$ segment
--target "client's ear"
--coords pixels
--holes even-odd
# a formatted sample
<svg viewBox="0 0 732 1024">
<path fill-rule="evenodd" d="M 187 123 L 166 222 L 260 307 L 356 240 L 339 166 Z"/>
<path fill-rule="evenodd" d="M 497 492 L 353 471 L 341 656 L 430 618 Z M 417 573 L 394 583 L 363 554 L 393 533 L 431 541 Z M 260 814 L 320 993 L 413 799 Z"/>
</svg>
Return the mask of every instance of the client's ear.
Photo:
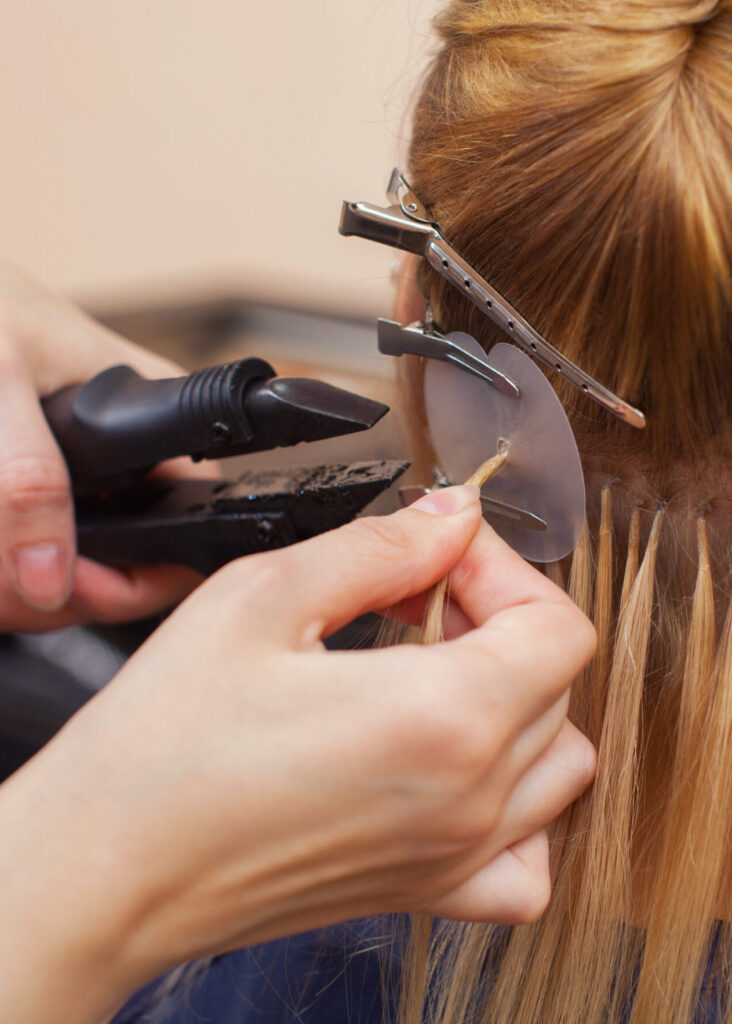
<svg viewBox="0 0 732 1024">
<path fill-rule="evenodd" d="M 394 267 L 393 277 L 396 287 L 396 293 L 393 316 L 400 324 L 405 325 L 418 321 L 423 321 L 426 316 L 426 300 L 420 291 L 417 284 L 417 269 L 420 257 L 410 253 L 405 253 L 397 258 Z"/>
</svg>

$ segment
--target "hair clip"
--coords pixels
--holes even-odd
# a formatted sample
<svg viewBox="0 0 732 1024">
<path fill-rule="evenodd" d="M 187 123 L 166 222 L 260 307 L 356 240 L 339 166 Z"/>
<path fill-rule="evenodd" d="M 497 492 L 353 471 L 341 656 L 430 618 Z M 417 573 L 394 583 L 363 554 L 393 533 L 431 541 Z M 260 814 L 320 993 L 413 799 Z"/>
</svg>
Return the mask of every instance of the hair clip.
<svg viewBox="0 0 732 1024">
<path fill-rule="evenodd" d="M 445 241 L 440 226 L 430 219 L 427 210 L 415 194 L 398 168 L 393 169 L 387 192 L 391 205 L 386 208 L 363 202 L 344 202 L 339 231 L 344 235 L 355 235 L 420 255 L 507 334 L 511 340 L 538 361 L 557 372 L 599 404 L 636 428 L 646 427 L 644 413 L 601 385 L 564 356 L 547 341 L 484 279 Z"/>
<path fill-rule="evenodd" d="M 482 379 L 502 393 L 510 397 L 520 398 L 520 390 L 517 385 L 503 374 L 493 368 L 486 359 L 477 357 L 459 344 L 456 340 L 459 335 L 444 336 L 425 324 L 417 323 L 405 327 L 396 322 L 380 318 L 377 322 L 378 349 L 381 353 L 399 357 L 404 354 L 414 354 L 419 356 L 448 362 Z"/>
<path fill-rule="evenodd" d="M 548 528 L 546 521 L 529 511 L 481 494 L 480 500 L 484 515 L 497 518 L 523 528 L 538 531 L 544 531 Z M 399 488 L 400 499 L 404 507 L 410 505 L 419 498 L 441 487 L 449 486 L 451 482 L 446 479 L 444 483 L 437 485 L 431 489 L 423 485 L 409 485 Z"/>
</svg>

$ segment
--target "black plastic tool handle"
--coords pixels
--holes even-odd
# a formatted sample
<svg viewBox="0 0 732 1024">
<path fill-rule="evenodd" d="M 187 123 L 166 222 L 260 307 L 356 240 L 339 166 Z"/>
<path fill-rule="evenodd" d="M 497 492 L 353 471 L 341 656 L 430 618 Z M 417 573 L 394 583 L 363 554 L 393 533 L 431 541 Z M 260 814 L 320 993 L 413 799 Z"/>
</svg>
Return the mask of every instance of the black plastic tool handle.
<svg viewBox="0 0 732 1024">
<path fill-rule="evenodd" d="M 107 369 L 83 386 L 68 387 L 43 401 L 44 412 L 66 458 L 77 497 L 128 487 L 159 462 L 182 455 L 196 459 L 217 459 L 334 437 L 371 428 L 389 409 L 386 405 L 311 378 L 276 378 L 274 369 L 264 360 L 252 358 L 200 371 L 177 379 L 147 380 L 126 365 Z"/>
<path fill-rule="evenodd" d="M 265 361 L 253 358 L 199 371 L 185 377 L 160 380 L 146 380 L 128 366 L 110 367 L 84 385 L 66 388 L 43 401 L 44 413 L 63 452 L 77 493 L 90 493 L 104 486 L 122 486 L 161 461 L 182 455 L 190 455 L 196 458 L 215 458 L 241 450 L 254 438 L 255 432 L 244 411 L 244 393 L 255 380 L 265 380 L 275 375 L 274 369 Z"/>
</svg>

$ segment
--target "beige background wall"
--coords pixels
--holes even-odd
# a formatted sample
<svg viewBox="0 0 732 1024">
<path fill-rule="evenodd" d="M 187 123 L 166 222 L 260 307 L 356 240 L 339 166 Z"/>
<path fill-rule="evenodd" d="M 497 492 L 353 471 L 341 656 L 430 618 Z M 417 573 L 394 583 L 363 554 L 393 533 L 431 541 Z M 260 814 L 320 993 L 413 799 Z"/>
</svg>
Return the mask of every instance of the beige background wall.
<svg viewBox="0 0 732 1024">
<path fill-rule="evenodd" d="M 312 303 L 347 304 L 364 311 L 383 309 L 388 289 L 389 251 L 369 243 L 340 238 L 336 230 L 341 198 L 381 201 L 390 166 L 404 156 L 407 107 L 430 44 L 429 24 L 438 0 L 93 0 L 5 0 L 0 38 L 0 135 L 1 143 L 0 256 L 20 264 L 49 283 L 82 297 L 125 296 L 133 300 L 156 292 L 220 286 Z"/>
</svg>

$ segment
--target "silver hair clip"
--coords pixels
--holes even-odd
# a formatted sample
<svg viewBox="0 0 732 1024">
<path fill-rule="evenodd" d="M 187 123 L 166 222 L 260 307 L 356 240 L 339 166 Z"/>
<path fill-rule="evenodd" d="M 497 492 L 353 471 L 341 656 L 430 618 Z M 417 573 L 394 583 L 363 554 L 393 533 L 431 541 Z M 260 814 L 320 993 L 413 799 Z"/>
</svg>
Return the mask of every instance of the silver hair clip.
<svg viewBox="0 0 732 1024">
<path fill-rule="evenodd" d="M 481 494 L 480 499 L 484 514 L 506 521 L 523 528 L 535 531 L 547 531 L 547 522 L 540 517 L 526 510 Z M 419 498 L 442 487 L 451 485 L 448 480 L 432 489 L 422 485 L 414 485 L 404 486 L 399 489 L 400 499 L 404 507 L 410 505 Z"/>
<path fill-rule="evenodd" d="M 444 337 L 425 324 L 417 323 L 404 327 L 395 322 L 384 319 L 378 319 L 378 348 L 381 353 L 399 357 L 405 353 L 449 363 L 494 387 L 502 394 L 514 399 L 520 398 L 521 394 L 519 387 L 505 375 L 491 366 L 486 358 L 480 358 L 457 343 L 456 338 L 460 336 Z M 525 509 L 517 507 L 490 496 L 481 495 L 481 503 L 484 514 L 529 530 L 542 531 L 547 529 L 546 521 Z M 402 505 L 408 505 L 431 490 L 424 486 L 412 485 L 399 488 Z M 439 467 L 433 467 L 434 488 L 449 486 L 451 482 Z"/>
<path fill-rule="evenodd" d="M 599 404 L 636 428 L 646 427 L 644 413 L 602 386 L 564 356 L 547 341 L 487 282 L 446 242 L 438 224 L 434 223 L 398 168 L 393 169 L 387 193 L 392 205 L 386 208 L 363 202 L 344 202 L 340 222 L 340 234 L 358 236 L 407 251 L 421 256 L 508 335 L 512 341 L 537 360 L 557 372 Z"/>
<path fill-rule="evenodd" d="M 454 339 L 443 336 L 425 324 L 417 323 L 404 327 L 393 321 L 380 318 L 377 323 L 378 348 L 381 353 L 399 357 L 404 354 L 414 354 L 419 356 L 448 362 L 482 379 L 502 393 L 510 397 L 520 398 L 520 391 L 517 385 L 503 374 L 491 367 L 487 360 L 478 358 L 470 352 L 460 346 Z"/>
</svg>

